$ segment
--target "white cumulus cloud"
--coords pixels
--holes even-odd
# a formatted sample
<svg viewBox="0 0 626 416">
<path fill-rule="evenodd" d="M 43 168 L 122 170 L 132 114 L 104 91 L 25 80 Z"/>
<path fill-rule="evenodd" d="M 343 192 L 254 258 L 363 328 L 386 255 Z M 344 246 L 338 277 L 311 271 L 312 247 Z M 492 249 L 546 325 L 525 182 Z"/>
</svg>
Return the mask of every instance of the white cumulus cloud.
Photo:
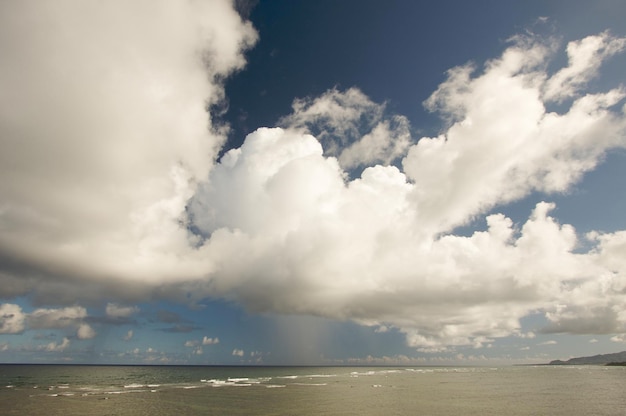
<svg viewBox="0 0 626 416">
<path fill-rule="evenodd" d="M 29 328 L 34 329 L 53 329 L 64 328 L 81 325 L 83 319 L 87 317 L 87 312 L 85 308 L 80 306 L 75 306 L 57 309 L 49 309 L 43 308 L 37 309 L 27 315 L 27 323 Z"/>
<path fill-rule="evenodd" d="M 386 116 L 386 104 L 376 104 L 357 88 L 351 88 L 343 92 L 333 89 L 316 98 L 296 99 L 293 104 L 293 113 L 280 119 L 279 124 L 284 127 L 314 134 L 324 146 L 325 154 L 337 157 L 345 170 L 361 166 L 368 166 L 375 163 L 389 164 L 404 154 L 410 143 L 409 121 L 406 117 L 399 115 Z"/>
<path fill-rule="evenodd" d="M 16 304 L 4 303 L 6 304 L 0 304 L 0 334 L 16 334 L 22 332 L 25 327 L 25 316 L 20 306 Z"/>
<path fill-rule="evenodd" d="M 566 191 L 598 163 L 608 150 L 626 146 L 626 118 L 620 106 L 625 96 L 620 88 L 588 95 L 577 82 L 575 99 L 560 113 L 546 111 L 544 91 L 552 77 L 544 71 L 555 45 L 520 37 L 502 56 L 487 63 L 482 71 L 470 66 L 456 68 L 425 103 L 431 110 L 440 112 L 451 124 L 439 137 L 423 137 L 407 149 L 401 167 L 377 165 L 365 168 L 360 176 L 348 181 L 339 160 L 324 153 L 322 142 L 298 128 L 299 116 L 306 120 L 332 113 L 327 130 L 334 133 L 360 114 L 364 100 L 352 90 L 343 97 L 333 90 L 319 101 L 295 102 L 295 121 L 286 129 L 260 129 L 248 136 L 242 147 L 228 151 L 197 192 L 190 209 L 213 266 L 207 288 L 214 295 L 238 301 L 252 310 L 321 315 L 380 327 L 395 326 L 405 333 L 409 344 L 426 351 L 438 351 L 454 345 L 488 346 L 496 336 L 522 335 L 519 319 L 534 311 L 543 311 L 551 324 L 545 332 L 596 333 L 623 332 L 626 318 L 618 306 L 624 302 L 624 275 L 622 232 L 589 235 L 594 247 L 587 253 L 578 253 L 579 238 L 574 227 L 553 217 L 554 203 L 540 202 L 524 223 L 517 225 L 501 213 L 486 216 L 487 229 L 465 236 L 451 234 L 454 229 L 499 206 L 536 192 L 551 193 Z M 596 47 L 621 41 L 602 33 Z"/>
<path fill-rule="evenodd" d="M 79 325 L 77 332 L 77 338 L 82 340 L 86 339 L 90 339 L 94 338 L 97 334 L 96 331 L 89 325 L 84 323 Z"/>
<path fill-rule="evenodd" d="M 213 338 L 205 336 L 204 336 L 202 341 L 202 345 L 212 345 L 217 344 L 220 342 L 218 337 Z"/>
<path fill-rule="evenodd" d="M 84 320 L 88 317 L 86 309 L 80 306 L 76 306 L 56 309 L 39 308 L 29 313 L 24 312 L 19 305 L 11 304 L 0 304 L 0 333 L 8 333 L 12 334 L 19 333 L 27 329 L 55 329 L 76 328 L 76 335 L 78 339 L 90 339 L 96 337 L 96 331 L 88 324 Z"/>
<path fill-rule="evenodd" d="M 61 343 L 53 342 L 51 342 L 48 344 L 40 346 L 40 349 L 49 352 L 62 352 L 69 347 L 70 343 L 70 340 L 66 337 L 64 337 Z"/>
<path fill-rule="evenodd" d="M 608 31 L 596 36 L 589 36 L 581 40 L 570 42 L 567 46 L 568 66 L 560 70 L 549 79 L 546 84 L 544 90 L 544 99 L 560 101 L 578 94 L 579 88 L 596 75 L 603 60 L 608 57 L 622 51 L 626 46 L 626 39 L 611 37 Z"/>
<path fill-rule="evenodd" d="M 113 303 L 108 303 L 106 307 L 105 312 L 108 317 L 115 318 L 127 318 L 138 312 L 139 308 L 135 306 L 123 306 Z"/>
</svg>

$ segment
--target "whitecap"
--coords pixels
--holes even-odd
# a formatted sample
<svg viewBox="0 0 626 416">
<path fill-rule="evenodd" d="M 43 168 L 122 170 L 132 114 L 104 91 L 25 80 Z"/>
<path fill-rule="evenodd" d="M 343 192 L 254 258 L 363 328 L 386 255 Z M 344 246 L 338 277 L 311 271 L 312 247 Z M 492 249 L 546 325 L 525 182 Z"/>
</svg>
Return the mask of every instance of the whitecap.
<svg viewBox="0 0 626 416">
<path fill-rule="evenodd" d="M 259 384 L 270 381 L 271 379 L 271 377 L 261 377 L 259 378 L 248 379 L 248 383 L 256 384 Z"/>
<path fill-rule="evenodd" d="M 104 393 L 107 394 L 123 394 L 134 393 L 143 392 L 146 390 L 128 390 L 124 391 L 111 391 Z"/>
<path fill-rule="evenodd" d="M 205 380 L 204 382 L 209 384 L 216 385 L 221 385 L 227 383 L 227 381 L 218 379 L 211 379 L 209 380 Z"/>
<path fill-rule="evenodd" d="M 231 386 L 236 384 L 237 383 L 222 380 L 218 380 L 217 382 L 211 384 L 212 387 L 216 387 Z"/>
</svg>

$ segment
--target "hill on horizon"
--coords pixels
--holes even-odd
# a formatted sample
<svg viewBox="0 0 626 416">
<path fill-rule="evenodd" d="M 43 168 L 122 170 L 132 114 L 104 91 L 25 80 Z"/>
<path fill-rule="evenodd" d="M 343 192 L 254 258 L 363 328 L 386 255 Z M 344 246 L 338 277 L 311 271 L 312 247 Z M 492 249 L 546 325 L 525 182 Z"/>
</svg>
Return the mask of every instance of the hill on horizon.
<svg viewBox="0 0 626 416">
<path fill-rule="evenodd" d="M 602 354 L 586 357 L 580 357 L 572 358 L 566 361 L 558 360 L 554 360 L 549 363 L 549 365 L 605 365 L 611 363 L 621 363 L 626 362 L 626 350 L 621 352 L 608 354 Z"/>
</svg>

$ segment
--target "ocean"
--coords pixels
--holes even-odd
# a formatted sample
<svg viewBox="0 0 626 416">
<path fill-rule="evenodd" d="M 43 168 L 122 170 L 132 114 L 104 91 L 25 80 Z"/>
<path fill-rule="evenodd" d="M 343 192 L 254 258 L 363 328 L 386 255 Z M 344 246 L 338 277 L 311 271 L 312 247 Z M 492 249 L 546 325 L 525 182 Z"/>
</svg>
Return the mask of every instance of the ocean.
<svg viewBox="0 0 626 416">
<path fill-rule="evenodd" d="M 371 367 L 264 367 L 132 366 L 30 365 L 0 365 L 0 415 L 40 416 L 138 415 L 162 416 L 207 415 L 522 415 L 624 415 L 626 411 L 626 367 L 580 366 L 462 367 Z"/>
</svg>

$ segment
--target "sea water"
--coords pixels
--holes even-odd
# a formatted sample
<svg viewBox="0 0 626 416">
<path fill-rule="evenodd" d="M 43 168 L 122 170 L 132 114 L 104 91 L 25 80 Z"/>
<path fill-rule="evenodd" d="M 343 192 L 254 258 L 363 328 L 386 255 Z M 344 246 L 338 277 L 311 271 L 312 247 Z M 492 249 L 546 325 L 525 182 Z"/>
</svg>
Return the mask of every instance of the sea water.
<svg viewBox="0 0 626 416">
<path fill-rule="evenodd" d="M 177 415 L 502 415 L 626 415 L 626 367 L 578 366 L 470 367 L 374 368 L 354 367 L 224 367 L 162 366 L 0 365 L 0 415 L 82 415 Z"/>
</svg>

